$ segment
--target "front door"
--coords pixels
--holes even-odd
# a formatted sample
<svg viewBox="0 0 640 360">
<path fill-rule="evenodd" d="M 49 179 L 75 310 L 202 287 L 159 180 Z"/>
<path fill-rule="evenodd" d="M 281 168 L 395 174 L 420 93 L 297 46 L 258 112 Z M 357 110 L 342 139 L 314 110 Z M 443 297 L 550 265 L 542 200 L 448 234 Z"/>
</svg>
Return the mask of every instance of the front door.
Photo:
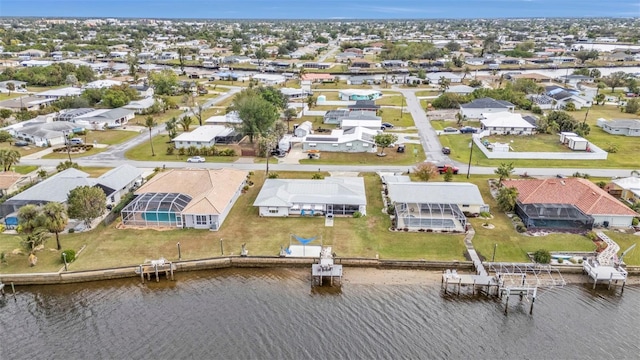
<svg viewBox="0 0 640 360">
<path fill-rule="evenodd" d="M 326 214 L 333 214 L 333 204 L 327 204 L 326 207 Z"/>
<path fill-rule="evenodd" d="M 177 214 L 176 217 L 176 225 L 178 228 L 182 228 L 183 227 L 182 222 L 182 216 L 181 214 Z"/>
</svg>

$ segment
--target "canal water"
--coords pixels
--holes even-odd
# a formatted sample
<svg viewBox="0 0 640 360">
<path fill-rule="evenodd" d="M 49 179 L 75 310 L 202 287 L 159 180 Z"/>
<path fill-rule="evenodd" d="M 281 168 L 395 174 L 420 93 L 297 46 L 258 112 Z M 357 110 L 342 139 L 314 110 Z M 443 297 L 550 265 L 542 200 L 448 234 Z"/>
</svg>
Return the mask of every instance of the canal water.
<svg viewBox="0 0 640 360">
<path fill-rule="evenodd" d="M 234 270 L 179 273 L 175 282 L 165 280 L 143 284 L 135 278 L 112 281 L 68 285 L 18 287 L 15 300 L 10 293 L 0 302 L 0 359 L 361 359 L 637 359 L 640 354 L 640 287 L 627 285 L 623 294 L 602 288 L 593 292 L 588 285 L 572 285 L 539 293 L 532 317 L 528 312 L 530 303 L 511 298 L 507 317 L 503 312 L 503 305 L 494 297 L 466 295 L 456 296 L 444 295 L 436 282 L 421 284 L 346 283 L 340 288 L 311 289 L 308 271 L 280 269 L 268 270 Z"/>
</svg>

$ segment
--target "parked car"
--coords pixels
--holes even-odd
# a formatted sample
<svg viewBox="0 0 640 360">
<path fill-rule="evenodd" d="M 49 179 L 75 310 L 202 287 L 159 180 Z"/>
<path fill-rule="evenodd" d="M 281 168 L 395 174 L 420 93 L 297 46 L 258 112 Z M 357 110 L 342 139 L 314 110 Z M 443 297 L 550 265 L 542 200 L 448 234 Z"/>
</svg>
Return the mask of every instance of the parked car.
<svg viewBox="0 0 640 360">
<path fill-rule="evenodd" d="M 207 160 L 203 157 L 199 156 L 195 156 L 187 159 L 187 162 L 192 163 L 203 163 Z"/>
<path fill-rule="evenodd" d="M 27 146 L 30 144 L 26 141 L 22 140 L 19 140 L 14 142 L 14 145 L 20 147 Z"/>
<path fill-rule="evenodd" d="M 460 133 L 477 133 L 478 129 L 473 127 L 466 126 L 459 129 Z"/>
<path fill-rule="evenodd" d="M 396 149 L 397 152 L 400 153 L 404 153 L 405 151 L 405 145 L 403 144 L 399 144 Z"/>
<path fill-rule="evenodd" d="M 391 129 L 394 128 L 394 125 L 390 123 L 386 122 L 383 122 L 381 125 L 381 129 L 383 130 L 387 129 Z"/>
<path fill-rule="evenodd" d="M 459 168 L 449 164 L 442 164 L 437 166 L 439 174 L 443 174 L 447 172 L 449 168 L 450 169 L 451 169 L 453 174 L 458 174 L 459 170 Z"/>
<path fill-rule="evenodd" d="M 445 127 L 443 130 L 444 133 L 457 133 L 458 131 L 458 129 L 451 127 Z"/>
<path fill-rule="evenodd" d="M 451 151 L 449 147 L 443 147 L 442 149 L 442 153 L 447 155 L 451 153 Z"/>
</svg>

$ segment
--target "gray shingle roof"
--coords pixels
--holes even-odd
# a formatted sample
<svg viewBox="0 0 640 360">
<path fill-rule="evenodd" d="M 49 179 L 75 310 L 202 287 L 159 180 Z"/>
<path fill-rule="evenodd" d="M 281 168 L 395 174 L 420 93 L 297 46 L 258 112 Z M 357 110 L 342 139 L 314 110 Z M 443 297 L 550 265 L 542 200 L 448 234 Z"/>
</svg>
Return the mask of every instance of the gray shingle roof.
<svg viewBox="0 0 640 360">
<path fill-rule="evenodd" d="M 109 171 L 102 175 L 95 181 L 99 184 L 114 190 L 116 191 L 122 189 L 134 181 L 142 176 L 143 171 L 137 168 L 127 164 L 124 164 L 120 166 Z"/>
<path fill-rule="evenodd" d="M 476 99 L 469 103 L 459 105 L 462 108 L 477 108 L 481 109 L 486 108 L 502 108 L 507 109 L 511 107 L 515 107 L 515 105 L 509 102 L 501 100 L 497 100 L 490 98 L 479 98 L 481 99 Z"/>
<path fill-rule="evenodd" d="M 290 206 L 295 203 L 302 204 L 333 204 L 366 205 L 366 199 L 364 181 L 362 177 L 330 177 L 320 180 L 292 179 L 267 179 L 264 184 L 253 205 L 256 206 Z"/>
<path fill-rule="evenodd" d="M 50 177 L 17 195 L 8 200 L 7 203 L 14 201 L 32 201 L 53 202 L 66 203 L 69 192 L 79 186 L 93 186 L 96 184 L 95 179 L 90 179 L 89 174 L 76 169 L 70 168 Z"/>
</svg>

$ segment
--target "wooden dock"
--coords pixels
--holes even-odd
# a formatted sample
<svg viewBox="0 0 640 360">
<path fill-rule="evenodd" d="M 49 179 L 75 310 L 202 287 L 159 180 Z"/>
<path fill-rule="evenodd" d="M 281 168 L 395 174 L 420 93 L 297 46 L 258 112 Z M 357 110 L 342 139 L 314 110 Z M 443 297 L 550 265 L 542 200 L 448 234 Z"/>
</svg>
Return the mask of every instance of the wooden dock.
<svg viewBox="0 0 640 360">
<path fill-rule="evenodd" d="M 135 269 L 135 273 L 140 275 L 141 279 L 144 284 L 145 280 L 145 274 L 147 277 L 147 281 L 150 281 L 152 275 L 155 275 L 156 282 L 159 282 L 161 274 L 164 274 L 167 279 L 174 280 L 174 270 L 176 270 L 176 265 L 171 262 L 168 262 L 163 259 L 153 260 L 149 263 L 141 264 Z"/>
<path fill-rule="evenodd" d="M 316 285 L 323 286 L 323 278 L 329 278 L 330 284 L 332 287 L 333 285 L 334 278 L 338 279 L 341 285 L 343 267 L 334 263 L 334 257 L 330 247 L 326 247 L 322 246 L 320 250 L 319 258 L 319 262 L 312 264 L 312 285 Z"/>
</svg>

